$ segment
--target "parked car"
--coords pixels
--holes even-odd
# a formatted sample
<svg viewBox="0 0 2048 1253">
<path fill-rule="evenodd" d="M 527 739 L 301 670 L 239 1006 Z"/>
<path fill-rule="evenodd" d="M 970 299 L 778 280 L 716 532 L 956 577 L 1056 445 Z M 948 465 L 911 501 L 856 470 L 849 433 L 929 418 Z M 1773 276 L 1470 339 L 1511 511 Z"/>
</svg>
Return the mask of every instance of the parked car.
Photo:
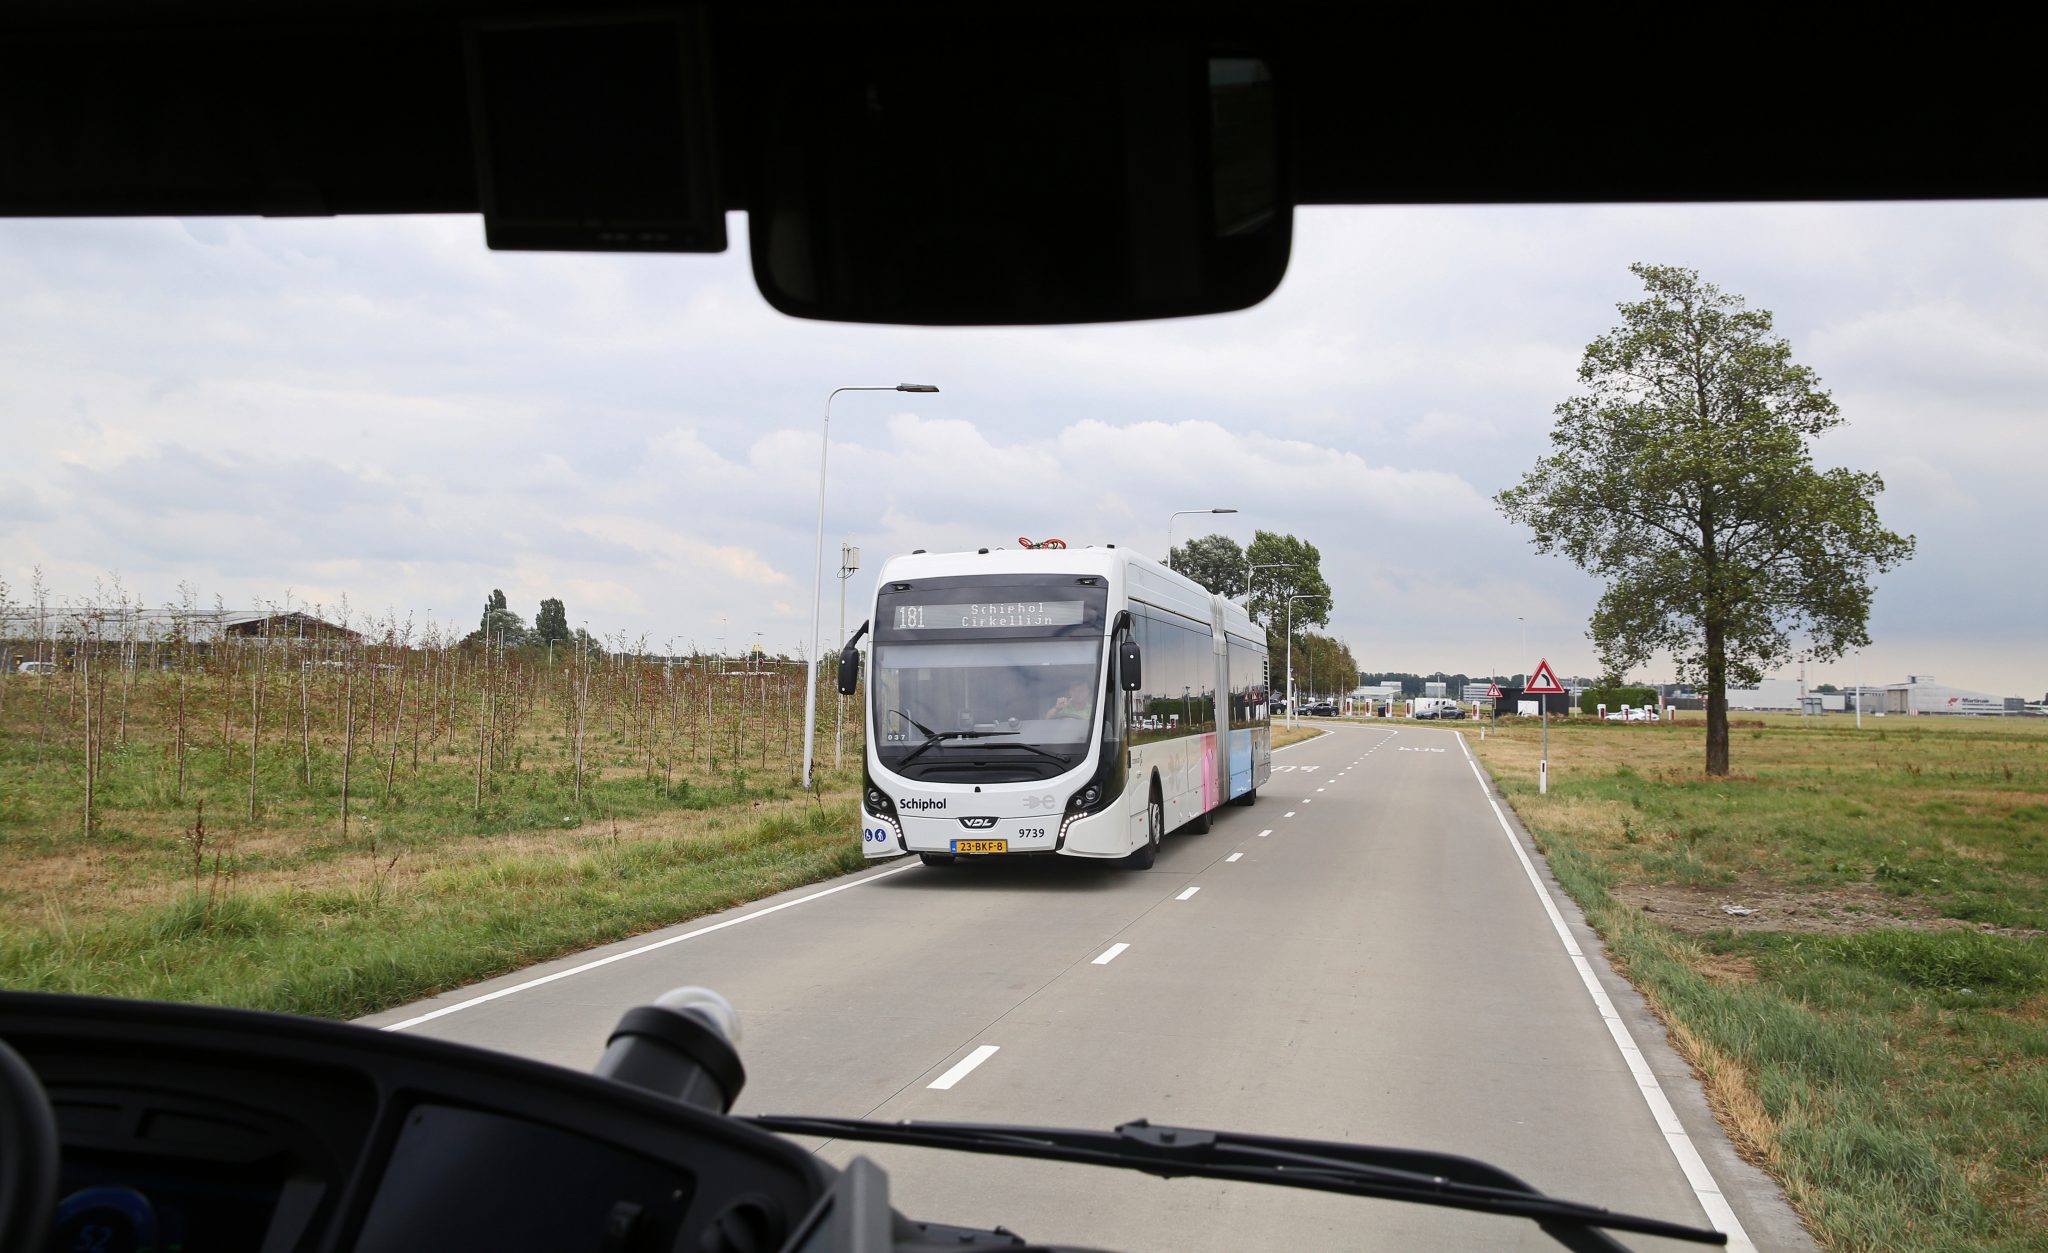
<svg viewBox="0 0 2048 1253">
<path fill-rule="evenodd" d="M 56 663 L 49 661 L 21 661 L 17 668 L 17 673 L 24 675 L 54 675 L 58 670 Z"/>
<path fill-rule="evenodd" d="M 1630 707 L 1625 710 L 1610 711 L 1605 716 L 1607 721 L 1650 722 L 1659 721 L 1659 716 L 1656 709 L 1649 707 Z"/>
<path fill-rule="evenodd" d="M 1313 716 L 1333 717 L 1338 715 L 1338 707 L 1332 702 L 1324 701 L 1309 706 L 1306 712 Z"/>
</svg>

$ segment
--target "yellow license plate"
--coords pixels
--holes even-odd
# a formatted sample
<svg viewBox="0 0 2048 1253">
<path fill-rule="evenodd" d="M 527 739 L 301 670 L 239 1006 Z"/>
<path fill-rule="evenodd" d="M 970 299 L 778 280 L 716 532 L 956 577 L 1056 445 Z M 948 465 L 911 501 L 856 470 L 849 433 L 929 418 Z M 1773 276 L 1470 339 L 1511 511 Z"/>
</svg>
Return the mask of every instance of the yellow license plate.
<svg viewBox="0 0 2048 1253">
<path fill-rule="evenodd" d="M 952 850 L 956 853 L 1003 853 L 1007 851 L 1007 839 L 960 839 L 952 841 Z"/>
</svg>

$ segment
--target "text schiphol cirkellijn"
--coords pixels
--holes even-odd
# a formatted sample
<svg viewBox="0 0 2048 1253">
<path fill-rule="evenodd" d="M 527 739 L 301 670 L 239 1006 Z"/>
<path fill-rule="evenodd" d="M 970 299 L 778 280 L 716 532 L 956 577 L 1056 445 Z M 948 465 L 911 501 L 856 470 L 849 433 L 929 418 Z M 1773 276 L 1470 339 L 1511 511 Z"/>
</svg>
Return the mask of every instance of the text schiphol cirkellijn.
<svg viewBox="0 0 2048 1253">
<path fill-rule="evenodd" d="M 1080 601 L 1040 601 L 923 605 L 897 605 L 894 611 L 894 625 L 897 630 L 974 629 L 1069 626 L 1081 623 L 1084 605 Z"/>
</svg>

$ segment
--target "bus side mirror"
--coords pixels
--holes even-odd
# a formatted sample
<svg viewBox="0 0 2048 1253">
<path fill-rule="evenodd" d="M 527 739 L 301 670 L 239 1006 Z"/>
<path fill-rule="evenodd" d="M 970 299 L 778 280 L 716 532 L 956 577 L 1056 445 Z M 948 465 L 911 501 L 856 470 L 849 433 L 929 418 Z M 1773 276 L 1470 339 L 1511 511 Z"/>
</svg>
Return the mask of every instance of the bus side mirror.
<svg viewBox="0 0 2048 1253">
<path fill-rule="evenodd" d="M 864 621 L 846 643 L 839 656 L 837 688 L 842 696 L 852 696 L 855 692 L 859 681 L 861 661 L 858 642 L 869 629 L 870 623 Z"/>
<path fill-rule="evenodd" d="M 1119 645 L 1118 656 L 1119 686 L 1125 691 L 1137 691 L 1142 685 L 1142 666 L 1139 646 L 1133 641 L 1127 640 Z"/>
</svg>

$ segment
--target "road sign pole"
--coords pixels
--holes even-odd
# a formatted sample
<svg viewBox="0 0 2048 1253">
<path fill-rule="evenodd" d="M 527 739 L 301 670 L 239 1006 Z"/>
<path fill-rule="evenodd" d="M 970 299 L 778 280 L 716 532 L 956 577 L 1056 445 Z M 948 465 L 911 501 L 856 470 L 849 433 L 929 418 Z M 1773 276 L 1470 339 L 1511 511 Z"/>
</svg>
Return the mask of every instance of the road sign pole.
<svg viewBox="0 0 2048 1253">
<path fill-rule="evenodd" d="M 1540 660 L 1524 689 L 1527 693 L 1538 695 L 1541 703 L 1542 735 L 1542 748 L 1539 760 L 1539 794 L 1547 794 L 1547 733 L 1548 695 L 1565 693 L 1563 685 L 1559 683 L 1545 658 Z"/>
</svg>

